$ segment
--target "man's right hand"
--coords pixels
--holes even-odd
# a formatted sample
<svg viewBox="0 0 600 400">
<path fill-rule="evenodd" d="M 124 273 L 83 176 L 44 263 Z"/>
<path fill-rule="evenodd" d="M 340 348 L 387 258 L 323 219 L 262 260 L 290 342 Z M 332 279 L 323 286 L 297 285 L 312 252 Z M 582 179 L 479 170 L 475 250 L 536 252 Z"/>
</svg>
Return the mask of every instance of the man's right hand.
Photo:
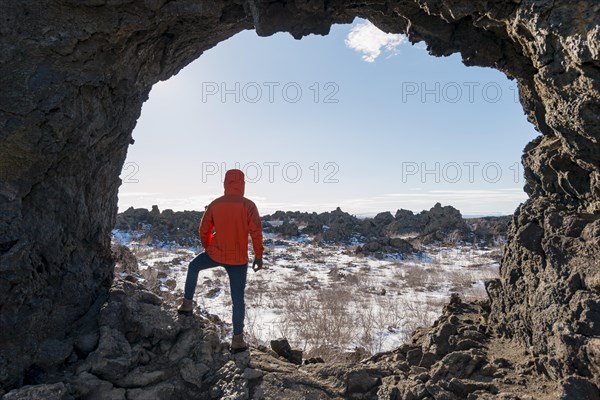
<svg viewBox="0 0 600 400">
<path fill-rule="evenodd" d="M 263 259 L 261 258 L 255 258 L 252 265 L 252 269 L 256 272 L 262 269 L 263 267 Z"/>
</svg>

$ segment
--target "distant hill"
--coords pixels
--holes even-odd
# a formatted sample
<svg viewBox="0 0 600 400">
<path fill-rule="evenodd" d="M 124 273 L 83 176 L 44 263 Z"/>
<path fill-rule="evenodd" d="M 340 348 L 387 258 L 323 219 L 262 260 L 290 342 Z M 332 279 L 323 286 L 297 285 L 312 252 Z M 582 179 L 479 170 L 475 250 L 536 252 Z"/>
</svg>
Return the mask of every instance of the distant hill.
<svg viewBox="0 0 600 400">
<path fill-rule="evenodd" d="M 354 245 L 361 244 L 370 244 L 364 248 L 376 248 L 409 249 L 400 239 L 420 244 L 441 243 L 472 243 L 485 244 L 504 239 L 511 216 L 497 216 L 473 218 L 463 218 L 459 210 L 451 206 L 445 206 L 437 203 L 430 209 L 416 214 L 409 210 L 400 209 L 394 214 L 388 211 L 382 212 L 371 218 L 360 218 L 343 211 L 339 207 L 330 212 L 316 213 L 293 211 L 279 211 L 262 217 L 264 232 L 275 233 L 287 238 L 306 235 L 318 242 Z M 198 228 L 203 212 L 199 211 L 175 211 L 167 209 L 161 212 L 156 205 L 151 210 L 130 208 L 118 214 L 115 229 L 130 232 L 138 232 L 137 240 L 151 244 L 173 244 L 190 247 L 200 246 L 198 235 Z"/>
</svg>

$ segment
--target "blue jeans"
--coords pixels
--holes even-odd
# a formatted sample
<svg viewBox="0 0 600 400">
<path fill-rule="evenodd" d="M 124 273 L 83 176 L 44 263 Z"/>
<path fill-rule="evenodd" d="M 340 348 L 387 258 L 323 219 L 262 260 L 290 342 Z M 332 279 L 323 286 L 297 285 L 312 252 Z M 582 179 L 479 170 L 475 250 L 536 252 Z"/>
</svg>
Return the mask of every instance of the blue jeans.
<svg viewBox="0 0 600 400">
<path fill-rule="evenodd" d="M 197 284 L 198 276 L 200 271 L 219 266 L 223 266 L 226 270 L 229 277 L 232 302 L 232 313 L 233 335 L 243 334 L 245 314 L 245 305 L 244 298 L 248 267 L 248 264 L 236 265 L 230 265 L 218 263 L 210 258 L 205 251 L 197 256 L 190 262 L 187 273 L 184 292 L 184 297 L 189 300 L 193 299 L 194 294 Z"/>
</svg>

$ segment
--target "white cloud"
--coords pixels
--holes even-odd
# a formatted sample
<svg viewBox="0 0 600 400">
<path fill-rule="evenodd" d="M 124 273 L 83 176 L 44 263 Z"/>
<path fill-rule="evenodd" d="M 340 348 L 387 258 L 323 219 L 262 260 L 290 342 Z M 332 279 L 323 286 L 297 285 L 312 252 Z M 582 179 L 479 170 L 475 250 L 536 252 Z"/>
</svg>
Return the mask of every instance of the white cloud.
<svg viewBox="0 0 600 400">
<path fill-rule="evenodd" d="M 397 53 L 397 47 L 407 41 L 406 36 L 399 34 L 391 34 L 383 32 L 369 21 L 365 21 L 359 23 L 352 27 L 345 40 L 346 46 L 358 52 L 363 53 L 362 58 L 367 62 L 373 62 L 381 55 L 382 49 L 392 55 Z"/>
</svg>

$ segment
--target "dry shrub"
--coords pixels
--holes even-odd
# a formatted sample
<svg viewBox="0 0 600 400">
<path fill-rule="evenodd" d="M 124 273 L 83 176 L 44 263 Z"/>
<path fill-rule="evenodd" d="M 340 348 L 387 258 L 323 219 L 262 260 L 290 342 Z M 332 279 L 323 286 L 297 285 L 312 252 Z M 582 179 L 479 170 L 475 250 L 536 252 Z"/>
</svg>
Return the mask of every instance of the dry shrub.
<svg viewBox="0 0 600 400">
<path fill-rule="evenodd" d="M 407 341 L 415 330 L 422 327 L 429 327 L 440 313 L 440 309 L 442 306 L 436 300 L 430 299 L 424 302 L 410 301 L 403 299 L 402 301 L 402 306 L 405 312 L 405 317 L 402 323 L 404 334 L 404 341 Z M 447 303 L 446 299 L 443 304 Z"/>
<path fill-rule="evenodd" d="M 426 269 L 416 265 L 407 265 L 404 269 L 403 279 L 406 286 L 413 288 L 424 288 L 428 281 L 429 277 L 429 273 Z"/>
<path fill-rule="evenodd" d="M 399 302 L 388 297 L 375 297 L 373 301 L 367 300 L 361 303 L 359 308 L 357 308 L 357 325 L 358 329 L 356 341 L 357 345 L 371 354 L 377 353 L 382 351 L 385 338 L 384 332 L 392 332 L 399 329 L 404 317 L 404 312 Z"/>
<path fill-rule="evenodd" d="M 304 349 L 310 348 L 327 347 L 343 348 L 353 341 L 355 332 L 355 327 L 353 315 L 347 311 L 351 300 L 351 292 L 344 288 L 338 287 L 324 289 L 317 292 L 299 292 L 285 297 L 282 317 L 283 327 L 291 331 L 285 336 L 290 338 Z"/>
<path fill-rule="evenodd" d="M 253 307 L 262 308 L 269 296 L 268 296 L 271 280 L 271 276 L 268 274 L 257 274 L 250 279 L 246 287 L 245 296 L 247 304 Z"/>
<path fill-rule="evenodd" d="M 225 277 L 227 274 L 225 269 L 223 268 L 214 268 L 212 272 L 213 272 L 213 276 L 216 278 L 225 278 Z"/>
<path fill-rule="evenodd" d="M 144 246 L 136 245 L 132 245 L 130 248 L 132 252 L 138 259 L 142 259 L 146 258 L 155 252 L 154 248 Z"/>
<path fill-rule="evenodd" d="M 503 249 L 501 248 L 495 248 L 495 249 L 491 251 L 488 253 L 487 254 L 488 257 L 497 262 L 500 262 L 501 259 L 503 254 Z"/>
<path fill-rule="evenodd" d="M 455 271 L 448 271 L 448 279 L 452 287 L 451 291 L 456 292 L 462 292 L 472 287 L 473 283 L 473 275 L 469 272 L 459 270 Z"/>
<path fill-rule="evenodd" d="M 256 315 L 260 313 L 260 309 L 256 310 L 251 307 L 247 307 L 246 311 L 245 328 L 244 326 L 245 339 L 250 345 L 257 346 L 266 344 L 259 338 L 272 337 L 270 338 L 279 337 L 279 332 L 275 329 L 278 327 L 271 324 L 260 324 Z"/>
<path fill-rule="evenodd" d="M 360 283 L 360 279 L 359 275 L 351 273 L 349 273 L 344 277 L 344 281 L 349 285 L 354 286 L 358 286 Z"/>
</svg>

